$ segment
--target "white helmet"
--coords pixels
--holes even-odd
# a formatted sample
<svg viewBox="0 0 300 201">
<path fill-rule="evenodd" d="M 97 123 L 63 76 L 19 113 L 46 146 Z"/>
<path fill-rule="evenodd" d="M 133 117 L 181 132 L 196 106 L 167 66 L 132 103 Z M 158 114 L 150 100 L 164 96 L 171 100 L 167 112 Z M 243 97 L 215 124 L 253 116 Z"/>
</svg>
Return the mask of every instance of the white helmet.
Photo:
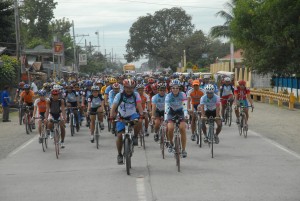
<svg viewBox="0 0 300 201">
<path fill-rule="evenodd" d="M 224 79 L 225 83 L 226 81 L 230 82 L 231 81 L 230 77 L 225 77 Z"/>
<path fill-rule="evenodd" d="M 215 90 L 214 86 L 211 84 L 207 84 L 205 87 L 206 92 L 214 92 Z"/>
<path fill-rule="evenodd" d="M 61 86 L 57 84 L 56 83 L 53 87 L 54 90 L 60 90 L 61 88 Z"/>
<path fill-rule="evenodd" d="M 212 77 L 209 75 L 205 75 L 204 74 L 203 79 L 210 79 Z"/>
<path fill-rule="evenodd" d="M 99 91 L 101 89 L 97 86 L 95 85 L 93 86 L 92 86 L 91 90 L 94 91 Z"/>
</svg>

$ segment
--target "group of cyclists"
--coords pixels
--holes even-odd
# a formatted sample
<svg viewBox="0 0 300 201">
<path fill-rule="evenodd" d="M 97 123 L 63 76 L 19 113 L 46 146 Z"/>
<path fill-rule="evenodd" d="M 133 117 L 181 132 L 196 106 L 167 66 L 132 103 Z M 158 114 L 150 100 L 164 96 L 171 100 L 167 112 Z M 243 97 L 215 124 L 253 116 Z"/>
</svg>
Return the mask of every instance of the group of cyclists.
<svg viewBox="0 0 300 201">
<path fill-rule="evenodd" d="M 248 101 L 253 108 L 253 102 L 250 96 L 250 91 L 246 86 L 246 82 L 243 80 L 238 81 L 238 85 L 235 88 L 233 81 L 230 77 L 224 77 L 221 86 L 218 87 L 211 79 L 210 75 L 206 75 L 202 78 L 194 76 L 191 77 L 179 76 L 175 74 L 170 76 L 150 76 L 146 75 L 126 77 L 125 75 L 118 75 L 113 77 L 106 75 L 85 80 L 75 80 L 68 82 L 62 80 L 58 82 L 44 83 L 42 88 L 36 94 L 31 90 L 29 85 L 21 81 L 14 99 L 19 101 L 20 106 L 25 105 L 31 107 L 32 122 L 34 126 L 35 117 L 39 117 L 38 124 L 38 130 L 41 134 L 41 121 L 44 121 L 49 132 L 50 138 L 53 138 L 53 124 L 51 120 L 60 120 L 61 138 L 60 146 L 64 149 L 65 129 L 65 124 L 69 122 L 70 109 L 74 109 L 75 120 L 80 121 L 85 117 L 86 121 L 86 126 L 90 128 L 90 141 L 94 143 L 95 122 L 97 118 L 100 123 L 100 129 L 104 130 L 104 117 L 112 122 L 114 134 L 116 135 L 117 159 L 118 164 L 123 164 L 122 147 L 122 134 L 124 133 L 125 125 L 122 120 L 139 120 L 134 126 L 133 146 L 138 144 L 138 134 L 141 129 L 144 129 L 145 136 L 149 136 L 148 126 L 153 122 L 154 128 L 154 141 L 159 141 L 158 131 L 162 123 L 167 124 L 167 141 L 166 145 L 170 151 L 174 149 L 173 138 L 175 117 L 180 120 L 179 130 L 181 135 L 182 145 L 182 158 L 187 157 L 186 144 L 187 140 L 186 133 L 186 121 L 190 119 L 192 133 L 191 138 L 192 142 L 196 140 L 195 132 L 196 128 L 195 111 L 201 112 L 202 128 L 204 138 L 204 142 L 208 142 L 205 120 L 210 117 L 214 118 L 217 125 L 215 139 L 216 145 L 220 141 L 219 136 L 224 118 L 224 108 L 228 101 L 235 106 L 243 105 L 248 107 Z M 236 123 L 239 123 L 239 107 L 235 107 Z M 76 122 L 76 129 L 79 130 L 80 122 Z M 248 120 L 248 111 L 246 108 L 245 112 Z M 39 140 L 40 144 L 42 140 L 40 136 Z M 143 120 L 145 126 L 142 127 Z M 79 114 L 81 118 L 77 118 Z"/>
</svg>

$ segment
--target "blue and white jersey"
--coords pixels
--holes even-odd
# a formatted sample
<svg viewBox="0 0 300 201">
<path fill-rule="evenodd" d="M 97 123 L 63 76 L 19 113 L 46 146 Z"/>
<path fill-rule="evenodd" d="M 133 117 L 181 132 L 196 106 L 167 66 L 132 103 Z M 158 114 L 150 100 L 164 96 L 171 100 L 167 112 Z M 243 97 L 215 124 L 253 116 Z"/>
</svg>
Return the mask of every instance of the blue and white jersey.
<svg viewBox="0 0 300 201">
<path fill-rule="evenodd" d="M 77 98 L 78 96 L 75 90 L 73 90 L 70 92 L 66 91 L 65 96 L 66 102 L 72 103 L 77 102 Z"/>
<path fill-rule="evenodd" d="M 164 96 L 160 96 L 160 94 L 156 94 L 156 95 L 152 97 L 152 104 L 155 104 L 156 105 L 156 109 L 160 111 L 164 111 L 165 109 L 165 99 L 167 95 L 165 94 Z"/>
<path fill-rule="evenodd" d="M 139 94 L 135 92 L 134 91 L 134 96 L 133 94 L 129 96 L 127 96 L 124 92 L 123 95 L 122 101 L 121 98 L 121 93 L 116 94 L 115 99 L 114 97 L 113 104 L 114 104 L 118 105 L 121 100 L 121 102 L 117 110 L 118 110 L 118 114 L 122 117 L 128 117 L 136 113 L 136 107 L 137 103 L 141 103 L 141 98 Z M 134 97 L 135 95 L 135 99 Z"/>
<path fill-rule="evenodd" d="M 109 93 L 108 97 L 109 107 L 111 108 L 115 97 L 117 93 L 114 92 L 114 90 L 111 90 Z"/>
<path fill-rule="evenodd" d="M 167 94 L 167 95 L 165 99 L 165 107 L 170 107 L 168 108 L 171 109 L 175 111 L 184 109 L 184 107 L 183 103 L 187 101 L 187 98 L 185 93 L 183 92 L 178 92 L 180 93 L 176 96 L 175 97 L 173 93 L 171 93 Z M 168 109 L 166 110 L 167 112 L 168 110 Z"/>
<path fill-rule="evenodd" d="M 221 92 L 223 93 L 219 95 L 222 97 L 223 96 L 233 95 L 234 91 L 234 87 L 231 85 L 226 86 L 225 84 L 221 86 L 220 89 L 220 94 Z"/>
<path fill-rule="evenodd" d="M 204 109 L 205 111 L 209 110 L 210 111 L 216 110 L 216 107 L 220 105 L 220 97 L 218 95 L 214 94 L 215 95 L 211 98 L 207 98 L 209 97 L 206 95 L 202 96 L 200 100 L 200 105 L 204 105 Z"/>
<path fill-rule="evenodd" d="M 105 93 L 106 95 L 107 93 L 107 96 L 112 89 L 113 89 L 111 85 L 110 84 L 107 88 L 106 86 Z"/>
<path fill-rule="evenodd" d="M 81 94 L 84 96 L 86 101 L 88 101 L 88 98 L 92 95 L 92 91 L 88 89 L 87 89 Z"/>
<path fill-rule="evenodd" d="M 102 96 L 100 93 L 99 95 L 95 97 L 92 95 L 91 94 L 88 98 L 88 102 L 91 103 L 91 108 L 96 108 L 100 107 L 103 100 Z"/>
</svg>

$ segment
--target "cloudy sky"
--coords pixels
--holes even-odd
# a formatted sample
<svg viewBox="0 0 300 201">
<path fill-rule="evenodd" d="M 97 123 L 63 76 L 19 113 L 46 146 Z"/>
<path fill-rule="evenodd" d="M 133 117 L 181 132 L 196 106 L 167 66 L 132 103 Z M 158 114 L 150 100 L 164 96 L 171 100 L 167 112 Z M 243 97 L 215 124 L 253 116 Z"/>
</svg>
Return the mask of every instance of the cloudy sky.
<svg viewBox="0 0 300 201">
<path fill-rule="evenodd" d="M 152 14 L 156 11 L 166 8 L 177 7 L 182 7 L 186 12 L 188 14 L 192 16 L 192 22 L 197 30 L 201 29 L 204 33 L 208 33 L 212 26 L 219 25 L 224 23 L 223 19 L 215 16 L 215 13 L 224 8 L 224 4 L 229 0 L 156 0 L 76 0 L 56 0 L 58 3 L 57 7 L 54 13 L 56 19 L 67 18 L 71 21 L 73 20 L 75 25 L 75 35 L 90 35 L 83 37 L 76 37 L 76 41 L 79 45 L 84 46 L 85 40 L 95 46 L 98 46 L 98 37 L 95 32 L 99 31 L 99 38 L 100 50 L 103 54 L 106 48 L 106 54 L 108 54 L 113 51 L 117 58 L 123 62 L 125 62 L 123 55 L 126 53 L 125 46 L 129 37 L 129 30 L 131 26 L 140 16 L 144 16 L 148 13 Z M 138 61 L 137 65 L 141 63 Z"/>
</svg>

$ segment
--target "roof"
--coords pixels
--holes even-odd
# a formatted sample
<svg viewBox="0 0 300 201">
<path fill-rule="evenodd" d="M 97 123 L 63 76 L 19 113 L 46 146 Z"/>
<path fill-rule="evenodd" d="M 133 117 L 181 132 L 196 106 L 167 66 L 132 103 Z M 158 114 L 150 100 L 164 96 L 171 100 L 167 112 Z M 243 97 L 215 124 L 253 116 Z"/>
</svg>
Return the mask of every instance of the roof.
<svg viewBox="0 0 300 201">
<path fill-rule="evenodd" d="M 243 51 L 244 50 L 240 49 L 236 51 L 235 50 L 233 57 L 236 63 L 237 62 L 241 62 L 243 59 Z M 219 61 L 230 61 L 231 57 L 231 54 L 229 54 L 224 57 L 219 59 Z"/>
<path fill-rule="evenodd" d="M 25 49 L 24 52 L 26 54 L 36 55 L 40 55 L 44 54 L 47 55 L 51 55 L 53 54 L 53 50 L 51 49 L 46 49 L 43 45 L 39 45 L 34 48 L 32 49 Z"/>
</svg>

